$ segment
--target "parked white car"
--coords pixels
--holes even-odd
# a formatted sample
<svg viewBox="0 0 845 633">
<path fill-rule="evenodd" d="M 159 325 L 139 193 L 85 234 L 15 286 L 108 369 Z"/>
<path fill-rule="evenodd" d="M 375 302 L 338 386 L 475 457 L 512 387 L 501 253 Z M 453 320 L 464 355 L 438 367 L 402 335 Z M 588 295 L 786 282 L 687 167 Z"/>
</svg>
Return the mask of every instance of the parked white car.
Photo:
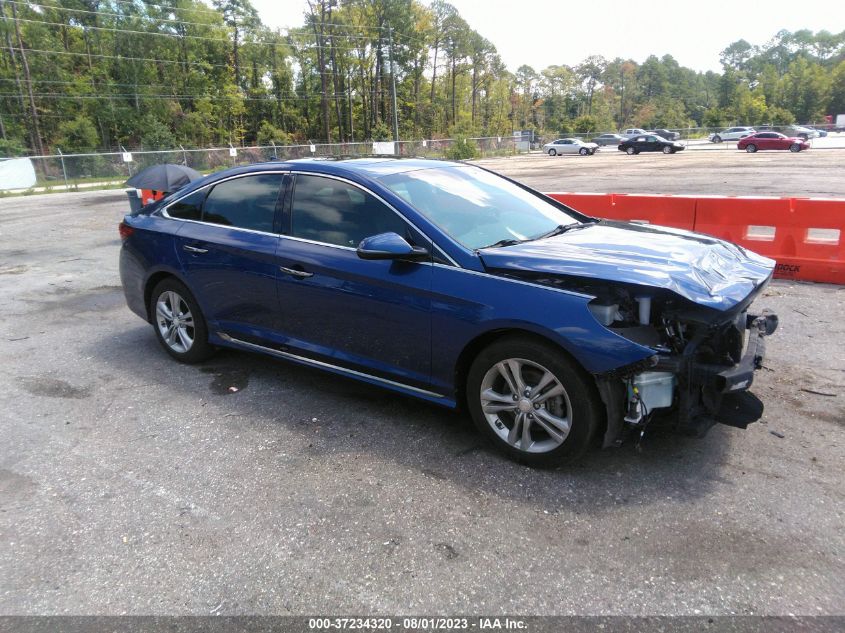
<svg viewBox="0 0 845 633">
<path fill-rule="evenodd" d="M 720 143 L 723 141 L 727 141 L 738 140 L 756 133 L 755 129 L 751 127 L 732 127 L 720 132 L 709 135 L 709 140 L 715 143 Z"/>
<path fill-rule="evenodd" d="M 598 149 L 598 144 L 590 142 L 585 142 L 576 138 L 562 138 L 543 145 L 543 150 L 551 156 L 567 154 L 593 155 Z"/>
</svg>

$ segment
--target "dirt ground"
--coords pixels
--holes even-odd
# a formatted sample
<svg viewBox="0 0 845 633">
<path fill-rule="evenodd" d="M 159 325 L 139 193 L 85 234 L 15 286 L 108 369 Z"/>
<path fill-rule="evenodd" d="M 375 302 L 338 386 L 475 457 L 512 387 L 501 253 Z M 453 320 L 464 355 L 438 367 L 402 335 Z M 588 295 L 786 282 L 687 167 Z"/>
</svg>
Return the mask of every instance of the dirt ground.
<svg viewBox="0 0 845 633">
<path fill-rule="evenodd" d="M 845 197 L 845 149 L 810 150 L 796 154 L 788 152 L 759 152 L 754 154 L 738 151 L 684 151 L 674 155 L 654 153 L 629 156 L 613 148 L 603 148 L 593 156 L 550 156 L 540 153 L 503 158 L 489 158 L 476 161 L 480 165 L 518 180 L 543 192 L 660 193 L 664 194 L 751 195 L 797 197 Z"/>
</svg>

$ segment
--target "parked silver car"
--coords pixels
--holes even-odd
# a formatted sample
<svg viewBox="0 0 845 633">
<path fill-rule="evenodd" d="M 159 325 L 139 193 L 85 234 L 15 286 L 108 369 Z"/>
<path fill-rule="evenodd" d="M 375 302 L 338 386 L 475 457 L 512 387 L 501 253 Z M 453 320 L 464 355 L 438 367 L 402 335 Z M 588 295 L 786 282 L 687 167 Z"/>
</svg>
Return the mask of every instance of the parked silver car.
<svg viewBox="0 0 845 633">
<path fill-rule="evenodd" d="M 709 135 L 709 141 L 716 143 L 720 143 L 724 141 L 738 140 L 756 133 L 755 129 L 751 127 L 732 127 L 720 132 Z"/>
<path fill-rule="evenodd" d="M 558 139 L 544 145 L 542 150 L 552 156 L 567 154 L 593 155 L 598 149 L 598 144 L 591 142 L 586 142 L 576 138 L 565 138 Z"/>
</svg>

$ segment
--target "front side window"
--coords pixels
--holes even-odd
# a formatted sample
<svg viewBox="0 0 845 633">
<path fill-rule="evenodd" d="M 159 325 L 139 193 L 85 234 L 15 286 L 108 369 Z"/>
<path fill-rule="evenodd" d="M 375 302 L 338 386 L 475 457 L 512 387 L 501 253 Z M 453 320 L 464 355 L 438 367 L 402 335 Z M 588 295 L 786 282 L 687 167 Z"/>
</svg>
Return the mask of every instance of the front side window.
<svg viewBox="0 0 845 633">
<path fill-rule="evenodd" d="M 537 238 L 554 230 L 561 225 L 576 224 L 578 220 L 544 199 L 499 176 L 473 166 L 460 166 L 409 171 L 381 177 L 381 182 L 455 240 L 470 249 L 478 249 L 506 240 L 522 241 Z"/>
<path fill-rule="evenodd" d="M 316 176 L 297 174 L 291 211 L 291 236 L 324 243 L 355 248 L 364 238 L 388 232 L 394 232 L 405 237 L 407 233 L 407 225 L 395 212 L 372 195 L 354 186 L 338 180 Z"/>
<path fill-rule="evenodd" d="M 284 176 L 280 173 L 239 177 L 216 185 L 207 196 L 203 209 L 203 221 L 211 223 L 272 233 L 275 212 L 281 184 Z"/>
</svg>

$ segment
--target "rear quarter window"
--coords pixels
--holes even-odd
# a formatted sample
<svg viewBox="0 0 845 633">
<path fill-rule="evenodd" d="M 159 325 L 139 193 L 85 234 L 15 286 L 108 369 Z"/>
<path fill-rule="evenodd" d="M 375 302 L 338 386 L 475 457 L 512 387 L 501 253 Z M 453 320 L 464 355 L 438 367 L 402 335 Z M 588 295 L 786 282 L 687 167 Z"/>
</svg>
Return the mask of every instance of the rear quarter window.
<svg viewBox="0 0 845 633">
<path fill-rule="evenodd" d="M 173 203 L 166 208 L 167 215 L 174 218 L 189 220 L 200 220 L 202 213 L 202 205 L 208 190 L 203 189 L 188 195 Z"/>
</svg>

